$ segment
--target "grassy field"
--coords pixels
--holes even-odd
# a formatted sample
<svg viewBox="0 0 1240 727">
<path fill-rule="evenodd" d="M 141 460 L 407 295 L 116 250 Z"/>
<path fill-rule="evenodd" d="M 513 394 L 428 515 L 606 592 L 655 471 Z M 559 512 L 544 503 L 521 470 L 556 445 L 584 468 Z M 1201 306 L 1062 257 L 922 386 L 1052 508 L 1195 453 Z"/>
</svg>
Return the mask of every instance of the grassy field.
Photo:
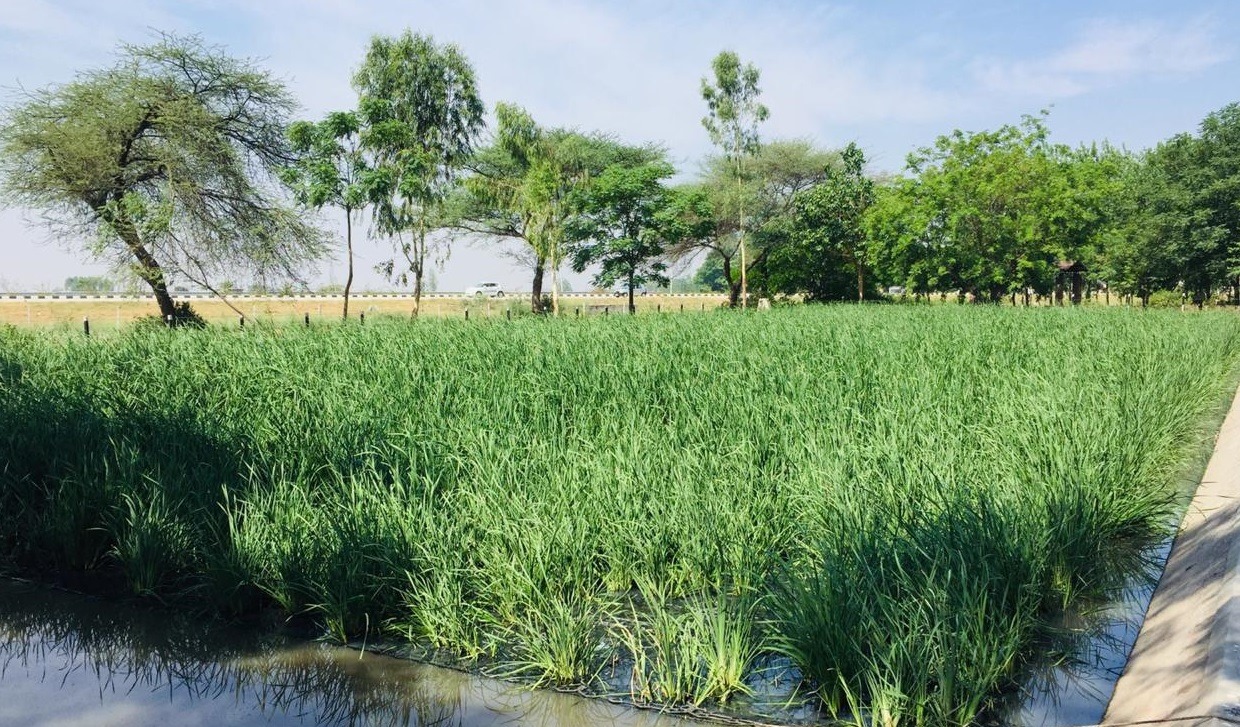
<svg viewBox="0 0 1240 727">
<path fill-rule="evenodd" d="M 89 319 L 94 330 L 116 329 L 142 318 L 159 315 L 152 298 L 86 300 L 49 298 L 26 300 L 0 298 L 0 325 L 80 327 L 84 318 Z M 233 304 L 253 321 L 277 324 L 299 322 L 308 314 L 313 324 L 340 320 L 342 303 L 340 299 L 267 297 L 233 299 Z M 504 317 L 510 308 L 514 314 L 528 312 L 530 296 L 513 294 L 502 299 L 467 300 L 461 297 L 423 298 L 421 313 L 427 317 L 463 317 L 467 307 L 473 317 Z M 712 295 L 670 296 L 651 295 L 636 298 L 637 312 L 701 312 L 719 307 L 727 297 Z M 350 314 L 355 320 L 360 312 L 370 317 L 410 317 L 413 300 L 372 297 L 353 297 L 350 302 Z M 612 297 L 586 297 L 566 295 L 561 300 L 562 316 L 599 315 L 605 307 L 611 315 L 626 312 L 627 299 Z M 218 299 L 192 301 L 195 310 L 209 322 L 236 325 L 239 319 L 237 313 Z"/>
<path fill-rule="evenodd" d="M 1211 439 L 1202 423 L 1229 396 L 1240 353 L 1240 318 L 1227 313 L 1184 314 L 1117 310 L 838 306 L 783 309 L 758 314 L 407 321 L 193 331 L 141 326 L 95 340 L 66 332 L 0 329 L 0 545 L 10 562 L 36 568 L 117 569 L 134 592 L 238 614 L 273 606 L 313 619 L 338 638 L 382 630 L 488 670 L 545 684 L 622 691 L 641 702 L 718 705 L 746 694 L 760 668 L 786 658 L 826 711 L 887 724 L 971 724 L 997 709 L 1045 650 L 1060 612 L 1087 608 L 1113 595 L 1168 532 L 1183 499 L 1178 480 Z"/>
</svg>

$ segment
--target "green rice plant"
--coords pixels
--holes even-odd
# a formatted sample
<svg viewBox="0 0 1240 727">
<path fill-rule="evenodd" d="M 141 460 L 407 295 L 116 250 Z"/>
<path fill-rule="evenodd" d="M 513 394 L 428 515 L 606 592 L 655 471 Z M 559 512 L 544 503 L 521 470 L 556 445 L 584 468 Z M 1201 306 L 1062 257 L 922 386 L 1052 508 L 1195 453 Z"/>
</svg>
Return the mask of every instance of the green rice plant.
<svg viewBox="0 0 1240 727">
<path fill-rule="evenodd" d="M 709 701 L 727 703 L 733 695 L 751 693 L 746 681 L 760 652 L 756 603 L 720 595 L 713 598 L 695 597 L 683 604 L 670 601 L 667 587 L 642 578 L 638 583 L 637 601 L 631 601 L 626 618 L 614 620 L 613 635 L 631 659 L 630 697 L 639 702 L 668 703 L 686 702 L 699 706 Z"/>
<path fill-rule="evenodd" d="M 512 644 L 513 655 L 499 672 L 511 676 L 532 677 L 535 684 L 560 686 L 587 685 L 593 682 L 610 655 L 610 651 L 601 640 L 601 625 L 608 622 L 616 603 L 601 593 L 567 593 L 538 595 L 537 600 L 524 604 L 530 617 L 518 620 L 505 634 L 507 641 Z"/>
<path fill-rule="evenodd" d="M 627 620 L 616 620 L 612 631 L 633 661 L 629 689 L 631 699 L 639 703 L 672 703 L 705 701 L 700 634 L 693 626 L 691 618 L 669 605 L 666 589 L 651 581 L 642 581 L 638 583 L 642 607 L 631 601 Z"/>
<path fill-rule="evenodd" d="M 964 724 L 985 717 L 1032 670 L 1059 614 L 1106 602 L 1132 575 L 1148 569 L 1150 547 L 1166 535 L 1186 499 L 1185 474 L 1209 447 L 1220 405 L 1233 392 L 1240 353 L 1240 318 L 1223 313 L 925 307 L 806 307 L 755 316 L 505 317 L 288 326 L 176 330 L 139 326 L 85 339 L 70 332 L 0 329 L 0 557 L 18 566 L 87 569 L 123 566 L 138 590 L 243 615 L 273 604 L 343 640 L 378 629 L 418 641 L 440 655 L 562 686 L 586 683 L 613 649 L 631 661 L 633 699 L 649 703 L 717 704 L 743 694 L 756 662 L 780 655 L 790 658 L 828 711 L 881 722 Z"/>
<path fill-rule="evenodd" d="M 171 580 L 184 576 L 184 560 L 193 547 L 188 529 L 178 518 L 178 504 L 169 502 L 164 491 L 155 488 L 148 497 L 142 498 L 126 493 L 121 496 L 123 504 L 123 520 L 118 529 L 112 554 L 122 569 L 134 594 L 155 596 L 165 591 Z"/>
</svg>

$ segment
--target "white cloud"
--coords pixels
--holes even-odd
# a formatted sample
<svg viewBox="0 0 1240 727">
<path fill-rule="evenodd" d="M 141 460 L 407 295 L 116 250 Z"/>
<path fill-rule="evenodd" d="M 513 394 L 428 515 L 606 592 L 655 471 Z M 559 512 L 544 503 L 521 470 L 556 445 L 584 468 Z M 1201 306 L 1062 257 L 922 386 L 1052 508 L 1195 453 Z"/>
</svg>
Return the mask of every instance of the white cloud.
<svg viewBox="0 0 1240 727">
<path fill-rule="evenodd" d="M 878 10 L 868 6 L 786 1 L 704 0 L 600 2 L 596 0 L 453 0 L 113 0 L 10 0 L 0 16 L 0 85 L 38 85 L 71 79 L 74 70 L 107 64 L 118 41 L 143 41 L 153 28 L 200 34 L 236 54 L 254 56 L 284 80 L 312 118 L 356 102 L 349 80 L 372 34 L 397 34 L 407 27 L 459 45 L 475 66 L 485 102 L 521 102 L 540 123 L 610 131 L 626 141 L 663 141 L 682 170 L 692 173 L 711 145 L 699 122 L 705 111 L 698 86 L 716 52 L 729 47 L 762 69 L 763 100 L 772 110 L 764 135 L 809 137 L 831 146 L 864 131 L 863 143 L 885 137 L 888 148 L 876 152 L 894 161 L 917 143 L 926 128 L 965 125 L 987 114 L 1027 111 L 1028 96 L 1041 103 L 1134 78 L 1205 70 L 1229 57 L 1207 18 L 1178 24 L 1150 21 L 1094 21 L 1067 44 L 1039 59 L 977 58 L 972 31 L 949 17 L 903 38 L 892 28 L 890 38 L 859 32 Z M 11 214 L 0 214 L 0 239 L 9 241 L 0 258 L 0 275 L 11 282 L 57 280 L 67 274 L 60 251 L 33 245 L 46 235 Z M 526 278 L 487 252 L 459 249 L 440 280 L 444 287 L 460 288 L 478 278 L 494 278 L 514 287 Z M 378 245 L 364 245 L 366 256 L 380 258 Z M 381 284 L 368 270 L 363 284 Z"/>
<path fill-rule="evenodd" d="M 996 92 L 1054 98 L 1080 95 L 1093 89 L 1140 78 L 1190 74 L 1202 71 L 1229 59 L 1230 51 L 1221 44 L 1216 30 L 1207 17 L 1199 17 L 1178 25 L 1156 20 L 1096 20 L 1087 24 L 1072 43 L 1047 57 L 1023 61 L 983 60 L 974 64 L 974 72 L 984 87 Z"/>
</svg>

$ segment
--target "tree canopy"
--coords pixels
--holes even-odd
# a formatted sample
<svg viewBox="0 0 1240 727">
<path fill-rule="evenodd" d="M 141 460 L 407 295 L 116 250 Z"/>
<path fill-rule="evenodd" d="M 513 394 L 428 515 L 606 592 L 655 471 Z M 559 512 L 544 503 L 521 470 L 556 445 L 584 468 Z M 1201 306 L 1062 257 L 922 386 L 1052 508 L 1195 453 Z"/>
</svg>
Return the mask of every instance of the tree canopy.
<svg viewBox="0 0 1240 727">
<path fill-rule="evenodd" d="M 430 255 L 429 238 L 433 231 L 446 226 L 443 206 L 484 125 L 484 107 L 480 99 L 472 66 L 455 44 L 437 45 L 432 38 L 407 31 L 395 38 L 378 36 L 372 39 L 363 63 L 352 79 L 359 96 L 359 112 L 365 123 L 361 143 L 372 154 L 374 171 L 370 182 L 376 232 L 391 239 L 401 262 L 394 257 L 382 266 L 389 277 L 414 283 L 414 314 L 418 311 L 427 262 Z"/>
<path fill-rule="evenodd" d="M 302 204 L 315 209 L 330 206 L 340 207 L 345 213 L 347 277 L 343 289 L 342 317 L 348 319 L 349 297 L 354 277 L 353 219 L 355 214 L 366 206 L 375 184 L 374 171 L 360 145 L 361 121 L 356 112 L 332 112 L 319 123 L 301 121 L 291 124 L 289 137 L 300 159 L 285 171 L 285 180 Z"/>
<path fill-rule="evenodd" d="M 666 264 L 662 259 L 665 243 L 664 221 L 668 216 L 667 191 L 661 182 L 675 172 L 667 161 L 658 160 L 636 165 L 614 164 L 607 167 L 592 181 L 579 204 L 579 213 L 569 225 L 569 238 L 579 243 L 574 252 L 573 269 L 582 273 L 589 265 L 597 265 L 599 271 L 594 277 L 595 285 L 608 286 L 620 280 L 627 284 L 629 312 L 635 313 L 634 288 L 648 283 L 667 285 Z"/>
<path fill-rule="evenodd" d="M 41 210 L 56 231 L 87 240 L 89 253 L 128 266 L 151 287 L 162 314 L 183 322 L 194 317 L 187 304 L 176 305 L 169 291 L 170 275 L 213 289 L 213 281 L 242 269 L 261 279 L 273 277 L 295 278 L 324 253 L 323 235 L 286 204 L 276 186 L 276 173 L 294 159 L 285 131 L 287 117 L 296 105 L 281 83 L 250 61 L 234 58 L 194 37 L 162 36 L 149 45 L 123 45 L 113 66 L 84 72 L 71 82 L 27 93 L 0 120 L 0 200 Z"/>
</svg>

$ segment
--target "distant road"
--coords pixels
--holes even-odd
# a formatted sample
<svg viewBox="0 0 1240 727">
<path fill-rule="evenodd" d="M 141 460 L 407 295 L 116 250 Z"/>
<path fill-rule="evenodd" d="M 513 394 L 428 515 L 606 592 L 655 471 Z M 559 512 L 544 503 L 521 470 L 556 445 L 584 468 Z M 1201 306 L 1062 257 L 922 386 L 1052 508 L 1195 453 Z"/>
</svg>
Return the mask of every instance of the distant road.
<svg viewBox="0 0 1240 727">
<path fill-rule="evenodd" d="M 81 301 L 115 300 L 120 301 L 154 301 L 153 295 L 116 293 L 94 294 L 27 292 L 23 293 L 0 293 L 0 300 Z M 247 301 L 293 301 L 316 300 L 343 300 L 343 294 L 302 293 L 291 295 L 263 294 L 236 294 L 227 296 L 228 300 Z M 410 293 L 351 293 L 349 299 L 378 299 L 411 300 L 415 297 Z M 651 293 L 648 297 L 673 298 L 717 298 L 723 294 L 717 293 Z M 173 293 L 174 300 L 219 300 L 214 294 L 197 292 L 191 293 Z M 561 293 L 560 298 L 624 298 L 608 293 Z M 432 292 L 422 294 L 422 299 L 443 298 L 464 298 L 464 292 Z M 531 296 L 531 291 L 506 291 L 504 298 L 520 299 Z"/>
<path fill-rule="evenodd" d="M 85 318 L 95 326 L 117 326 L 125 322 L 159 315 L 153 296 L 116 294 L 89 295 L 58 293 L 0 293 L 0 323 L 27 326 L 82 325 Z M 238 323 L 239 313 L 248 320 L 277 322 L 338 320 L 343 308 L 343 296 L 334 294 L 270 295 L 230 295 L 227 304 L 211 295 L 198 293 L 173 293 L 178 302 L 191 302 L 196 312 L 206 320 L 219 323 Z M 501 298 L 466 298 L 463 293 L 439 292 L 422 295 L 421 314 L 434 317 L 455 316 L 482 318 L 513 315 L 530 309 L 530 292 L 513 290 Z M 726 296 L 719 294 L 652 294 L 638 297 L 635 302 L 639 313 L 704 312 L 726 303 Z M 413 307 L 413 296 L 407 293 L 364 293 L 350 296 L 350 317 L 371 316 L 409 316 Z M 627 299 L 602 293 L 561 294 L 561 314 L 573 316 L 620 313 L 627 308 Z"/>
</svg>

